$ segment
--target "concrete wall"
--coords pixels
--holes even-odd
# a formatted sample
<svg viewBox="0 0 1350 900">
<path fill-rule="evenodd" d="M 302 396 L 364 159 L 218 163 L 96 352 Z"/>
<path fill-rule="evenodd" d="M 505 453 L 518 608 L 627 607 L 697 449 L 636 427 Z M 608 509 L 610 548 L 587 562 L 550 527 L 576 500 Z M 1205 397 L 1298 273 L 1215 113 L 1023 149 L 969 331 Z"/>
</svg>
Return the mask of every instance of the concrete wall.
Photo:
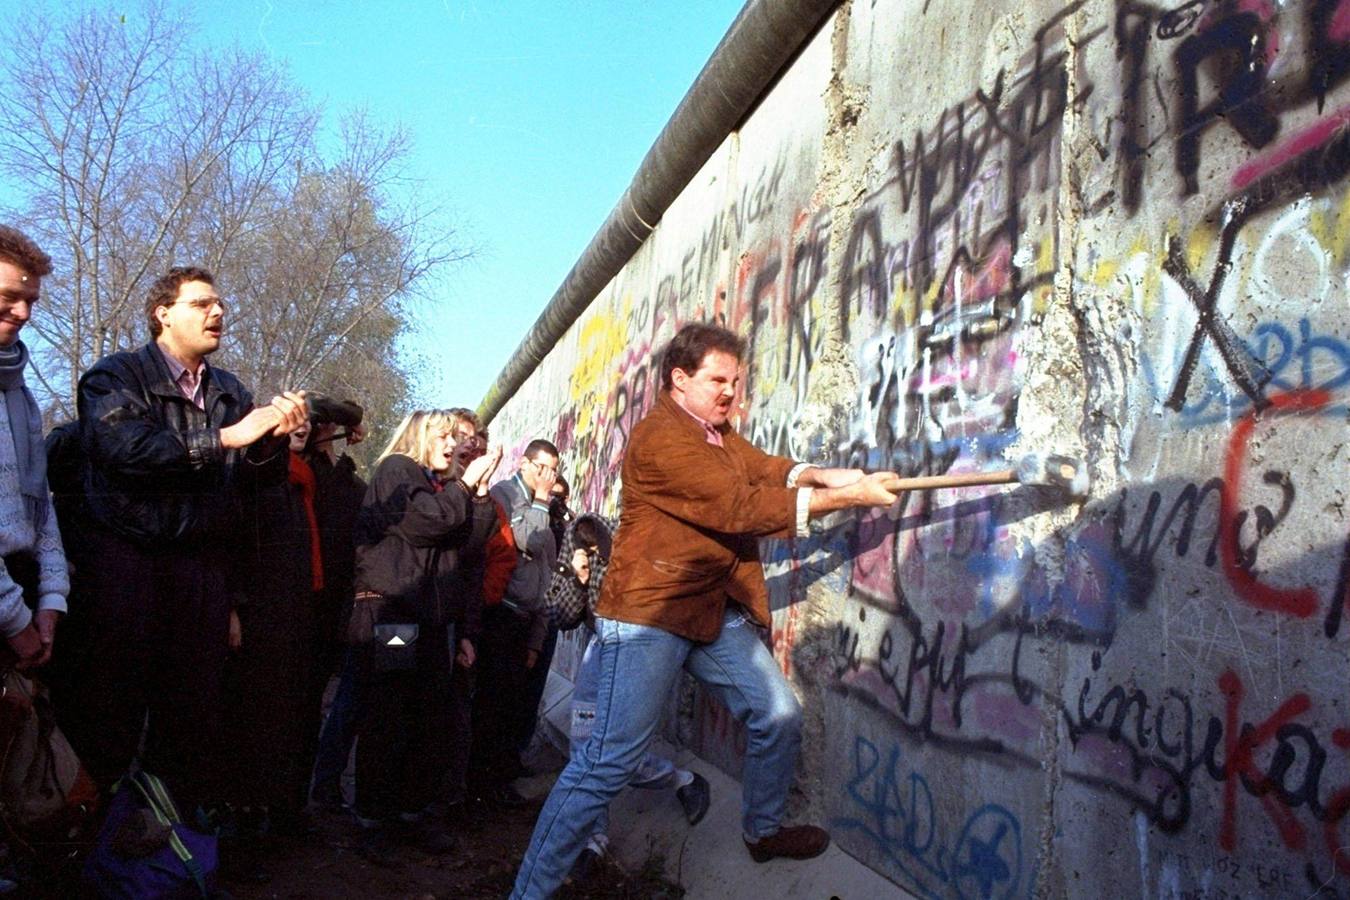
<svg viewBox="0 0 1350 900">
<path fill-rule="evenodd" d="M 1034 488 L 981 488 L 911 495 L 885 515 L 835 517 L 812 539 L 762 544 L 775 613 L 772 649 L 809 710 L 796 812 L 825 819 L 845 849 L 912 892 L 933 897 L 1350 895 L 1350 550 L 1346 504 L 1350 463 L 1350 1 L 1328 0 L 1212 2 L 855 0 L 842 6 L 745 123 L 709 161 L 634 259 L 592 305 L 492 426 L 517 449 L 533 435 L 556 437 L 582 507 L 616 512 L 624 440 L 657 391 L 652 354 L 683 321 L 719 319 L 752 343 L 738 428 L 765 448 L 799 458 L 920 474 L 997 468 L 1027 452 L 1057 452 L 1085 459 L 1095 482 L 1085 503 Z M 744 738 L 715 702 L 688 686 L 671 699 L 671 733 L 735 774 Z M 576 661 L 565 646 L 556 665 L 566 674 Z"/>
</svg>

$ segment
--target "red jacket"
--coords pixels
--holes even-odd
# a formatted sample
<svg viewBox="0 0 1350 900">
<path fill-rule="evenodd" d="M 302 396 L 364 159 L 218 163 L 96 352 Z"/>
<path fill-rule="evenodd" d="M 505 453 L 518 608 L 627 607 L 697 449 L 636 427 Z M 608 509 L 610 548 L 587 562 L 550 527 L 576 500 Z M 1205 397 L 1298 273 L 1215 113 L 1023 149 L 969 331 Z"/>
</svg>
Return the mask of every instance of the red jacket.
<svg viewBox="0 0 1350 900">
<path fill-rule="evenodd" d="M 517 563 L 514 537 L 504 510 L 494 499 L 493 504 L 496 511 L 498 526 L 488 539 L 484 550 L 485 560 L 482 589 L 483 602 L 487 606 L 498 605 L 503 598 L 512 573 Z"/>
</svg>

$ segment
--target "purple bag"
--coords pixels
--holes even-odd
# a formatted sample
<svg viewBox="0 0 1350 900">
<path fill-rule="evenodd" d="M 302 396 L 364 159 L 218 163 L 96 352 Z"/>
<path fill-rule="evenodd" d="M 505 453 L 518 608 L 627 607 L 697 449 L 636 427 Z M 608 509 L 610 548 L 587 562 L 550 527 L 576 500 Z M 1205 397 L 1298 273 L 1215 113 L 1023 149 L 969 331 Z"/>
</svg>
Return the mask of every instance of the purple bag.
<svg viewBox="0 0 1350 900">
<path fill-rule="evenodd" d="M 207 898 L 213 890 L 218 860 L 217 836 L 205 834 L 186 827 L 161 780 L 145 772 L 138 772 L 125 776 L 115 788 L 106 819 L 94 847 L 84 864 L 83 878 L 99 898 Z"/>
</svg>

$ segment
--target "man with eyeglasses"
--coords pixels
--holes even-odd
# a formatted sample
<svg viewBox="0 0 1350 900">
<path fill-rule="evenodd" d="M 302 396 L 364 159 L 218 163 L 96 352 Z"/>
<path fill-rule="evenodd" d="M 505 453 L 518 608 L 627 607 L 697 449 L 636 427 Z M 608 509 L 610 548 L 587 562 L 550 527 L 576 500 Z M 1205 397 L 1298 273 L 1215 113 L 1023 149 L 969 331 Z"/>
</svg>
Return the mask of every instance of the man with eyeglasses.
<svg viewBox="0 0 1350 900">
<path fill-rule="evenodd" d="M 198 267 L 172 268 L 149 287 L 145 310 L 152 340 L 138 350 L 106 355 L 79 379 L 78 404 L 85 527 L 75 554 L 75 592 L 82 602 L 68 623 L 71 640 L 59 650 L 62 725 L 94 779 L 106 787 L 127 771 L 145 734 L 140 766 L 165 780 L 186 812 L 207 798 L 210 750 L 216 737 L 231 605 L 226 577 L 240 564 L 239 544 L 248 534 L 237 513 L 242 492 L 287 478 L 287 435 L 307 420 L 303 393 L 286 392 L 259 408 L 237 378 L 205 361 L 220 347 L 226 311 L 210 273 Z"/>
<path fill-rule="evenodd" d="M 558 475 L 559 452 L 549 440 L 535 439 L 526 446 L 517 474 L 492 486 L 491 495 L 507 513 L 516 549 L 516 563 L 501 603 L 485 609 L 481 637 L 479 685 L 492 685 L 490 697 L 480 690 L 483 702 L 477 703 L 475 727 L 475 767 L 481 787 L 493 801 L 505 806 L 520 806 L 526 802 L 510 783 L 524 772 L 517 749 L 527 743 L 535 725 L 536 710 L 529 703 L 528 676 L 539 663 L 549 629 L 543 601 L 556 558 L 557 546 L 550 524 L 551 491 Z"/>
</svg>

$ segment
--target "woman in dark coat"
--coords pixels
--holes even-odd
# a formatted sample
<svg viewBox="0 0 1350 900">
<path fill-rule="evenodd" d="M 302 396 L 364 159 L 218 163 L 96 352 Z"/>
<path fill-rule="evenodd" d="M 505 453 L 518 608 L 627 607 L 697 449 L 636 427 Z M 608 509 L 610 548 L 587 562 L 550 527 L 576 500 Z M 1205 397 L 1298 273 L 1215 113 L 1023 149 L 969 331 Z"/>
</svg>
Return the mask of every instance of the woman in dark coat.
<svg viewBox="0 0 1350 900">
<path fill-rule="evenodd" d="M 243 559 L 231 574 L 234 602 L 230 626 L 231 657 L 225 672 L 224 738 L 217 750 L 218 797 L 226 806 L 218 810 L 223 839 L 237 842 L 231 857 L 229 877 L 238 880 L 264 880 L 267 874 L 258 867 L 259 838 L 265 834 L 300 834 L 306 830 L 305 805 L 320 712 L 315 690 L 320 674 L 316 662 L 316 618 L 324 580 L 314 503 L 316 487 L 313 471 L 300 455 L 310 428 L 307 423 L 291 435 L 288 479 L 248 498 L 240 538 Z"/>
<path fill-rule="evenodd" d="M 316 476 L 315 510 L 319 528 L 324 580 L 316 615 L 317 674 L 313 704 L 319 708 L 331 674 L 338 674 L 338 684 L 314 750 L 313 798 L 321 805 L 334 810 L 344 804 L 341 783 L 355 738 L 354 705 L 354 666 L 343 637 L 346 615 L 350 612 L 354 593 L 355 563 L 354 529 L 367 487 L 350 455 L 336 452 L 336 440 L 342 436 L 336 423 L 315 424 L 303 454 Z M 345 437 L 348 445 L 360 442 L 366 434 L 359 423 L 348 428 Z"/>
<path fill-rule="evenodd" d="M 502 457 L 499 448 L 461 467 L 461 446 L 475 438 L 474 423 L 445 411 L 416 411 L 404 419 L 373 471 L 356 527 L 356 597 L 353 620 L 375 622 L 374 635 L 357 653 L 357 705 L 356 816 L 366 828 L 417 822 L 425 806 L 440 798 L 435 793 L 463 742 L 451 711 L 453 666 L 472 667 L 481 614 L 481 550 L 497 525 L 496 510 L 487 492 L 488 480 Z M 445 833 L 423 828 L 381 828 L 373 839 L 409 839 L 432 851 L 449 850 L 451 843 Z"/>
</svg>

